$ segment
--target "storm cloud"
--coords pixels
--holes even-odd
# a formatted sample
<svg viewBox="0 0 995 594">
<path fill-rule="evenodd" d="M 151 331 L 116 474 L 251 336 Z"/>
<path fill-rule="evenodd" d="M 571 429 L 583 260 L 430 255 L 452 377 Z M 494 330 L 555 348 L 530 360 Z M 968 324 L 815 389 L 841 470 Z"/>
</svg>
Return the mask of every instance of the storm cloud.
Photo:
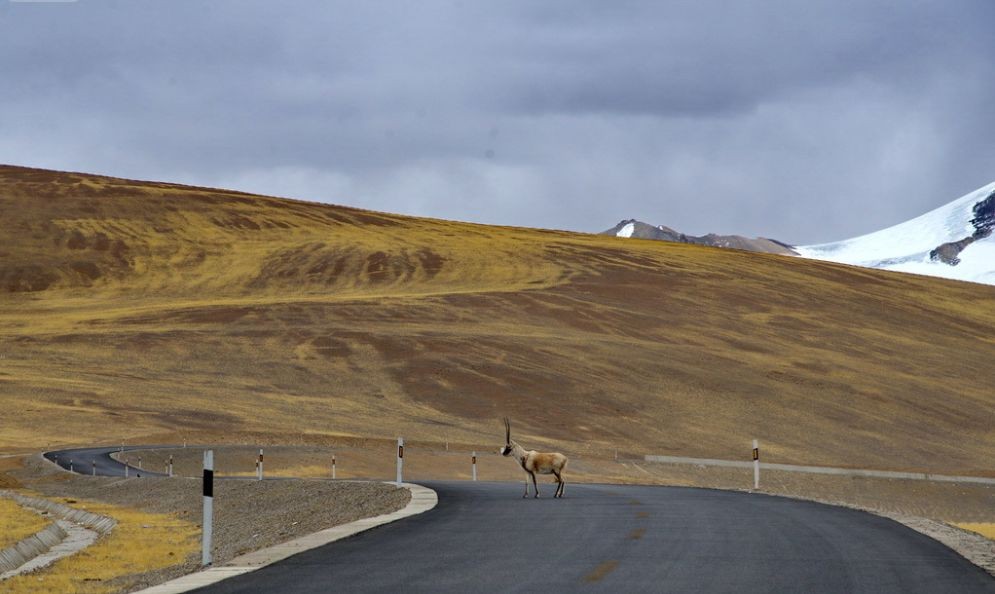
<svg viewBox="0 0 995 594">
<path fill-rule="evenodd" d="M 0 1 L 0 162 L 224 187 L 410 214 L 488 223 L 598 231 L 629 217 L 698 234 L 713 232 L 768 236 L 796 244 L 847 238 L 903 221 L 995 180 L 995 82 L 993 72 L 995 5 L 988 0 L 945 2 L 748 1 L 742 2 L 364 2 L 142 1 L 46 3 Z"/>
</svg>

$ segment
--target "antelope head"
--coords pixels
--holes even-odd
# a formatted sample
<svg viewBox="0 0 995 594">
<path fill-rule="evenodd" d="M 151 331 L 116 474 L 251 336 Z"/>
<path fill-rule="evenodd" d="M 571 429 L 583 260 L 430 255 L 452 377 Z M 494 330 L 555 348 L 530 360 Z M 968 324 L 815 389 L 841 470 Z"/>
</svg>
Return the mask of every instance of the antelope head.
<svg viewBox="0 0 995 594">
<path fill-rule="evenodd" d="M 510 439 L 510 422 L 506 416 L 504 422 L 506 430 L 506 445 L 501 448 L 500 452 L 502 456 L 506 456 L 510 455 L 513 450 L 512 443 Z"/>
</svg>

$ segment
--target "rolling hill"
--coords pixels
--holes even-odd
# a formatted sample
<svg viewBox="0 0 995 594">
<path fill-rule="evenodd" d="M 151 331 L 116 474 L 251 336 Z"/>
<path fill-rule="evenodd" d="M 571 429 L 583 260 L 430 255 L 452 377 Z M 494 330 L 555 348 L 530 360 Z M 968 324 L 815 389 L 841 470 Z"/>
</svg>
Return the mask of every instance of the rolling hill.
<svg viewBox="0 0 995 594">
<path fill-rule="evenodd" d="M 618 447 L 622 452 L 742 458 L 754 437 L 762 439 L 767 461 L 989 473 L 995 441 L 995 397 L 990 380 L 995 344 L 995 288 L 853 267 L 808 259 L 664 242 L 424 219 L 212 189 L 4 166 L 0 168 L 0 402 L 0 448 L 10 451 L 73 444 L 163 439 L 220 440 L 245 435 L 314 442 L 335 435 L 502 444 L 500 416 L 511 416 L 520 442 L 594 456 Z"/>
</svg>

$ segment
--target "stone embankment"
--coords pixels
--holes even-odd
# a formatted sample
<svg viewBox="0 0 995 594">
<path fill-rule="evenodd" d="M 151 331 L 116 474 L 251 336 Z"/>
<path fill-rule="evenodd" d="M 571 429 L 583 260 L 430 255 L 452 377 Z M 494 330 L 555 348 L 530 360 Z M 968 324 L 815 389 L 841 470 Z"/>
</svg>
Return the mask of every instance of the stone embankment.
<svg viewBox="0 0 995 594">
<path fill-rule="evenodd" d="M 90 545 L 102 534 L 110 533 L 116 524 L 116 520 L 45 499 L 25 496 L 11 491 L 0 490 L 0 497 L 11 499 L 21 505 L 54 518 L 53 523 L 37 533 L 22 540 L 10 547 L 0 550 L 0 580 L 43 567 L 58 559 L 72 554 Z"/>
</svg>

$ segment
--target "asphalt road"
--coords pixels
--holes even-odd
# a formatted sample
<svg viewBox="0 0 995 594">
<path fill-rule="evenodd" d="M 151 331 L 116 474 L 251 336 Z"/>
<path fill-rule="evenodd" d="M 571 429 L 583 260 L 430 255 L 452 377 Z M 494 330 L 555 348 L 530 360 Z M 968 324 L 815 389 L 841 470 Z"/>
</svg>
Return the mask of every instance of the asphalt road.
<svg viewBox="0 0 995 594">
<path fill-rule="evenodd" d="M 565 499 L 552 499 L 553 485 L 543 484 L 545 499 L 522 499 L 520 483 L 428 482 L 439 495 L 439 505 L 429 512 L 377 528 L 198 591 L 207 593 L 444 592 L 614 592 L 812 592 L 995 593 L 995 579 L 939 543 L 891 520 L 852 510 L 764 495 L 691 488 L 568 484 Z M 107 474 L 122 476 L 121 466 L 107 457 L 108 448 L 72 451 L 73 458 L 109 464 Z"/>
<path fill-rule="evenodd" d="M 48 452 L 44 454 L 45 458 L 68 470 L 72 467 L 73 471 L 80 474 L 92 475 L 95 468 L 97 476 L 125 476 L 125 465 L 111 458 L 112 453 L 120 451 L 120 447 L 101 447 L 97 448 L 83 448 Z M 129 456 L 128 477 L 149 476 L 165 476 L 165 474 L 137 467 L 137 455 Z M 133 450 L 143 450 L 151 448 L 170 447 L 168 446 L 149 446 L 132 446 L 122 447 L 125 452 Z"/>
<path fill-rule="evenodd" d="M 995 592 L 995 580 L 946 547 L 893 521 L 857 511 L 768 496 L 698 489 L 637 486 L 567 485 L 566 499 L 522 499 L 520 484 L 448 482 L 425 484 L 438 492 L 441 501 L 432 511 L 343 540 L 199 591 L 212 593 L 425 592 L 799 592 L 915 592 L 946 593 Z"/>
</svg>

